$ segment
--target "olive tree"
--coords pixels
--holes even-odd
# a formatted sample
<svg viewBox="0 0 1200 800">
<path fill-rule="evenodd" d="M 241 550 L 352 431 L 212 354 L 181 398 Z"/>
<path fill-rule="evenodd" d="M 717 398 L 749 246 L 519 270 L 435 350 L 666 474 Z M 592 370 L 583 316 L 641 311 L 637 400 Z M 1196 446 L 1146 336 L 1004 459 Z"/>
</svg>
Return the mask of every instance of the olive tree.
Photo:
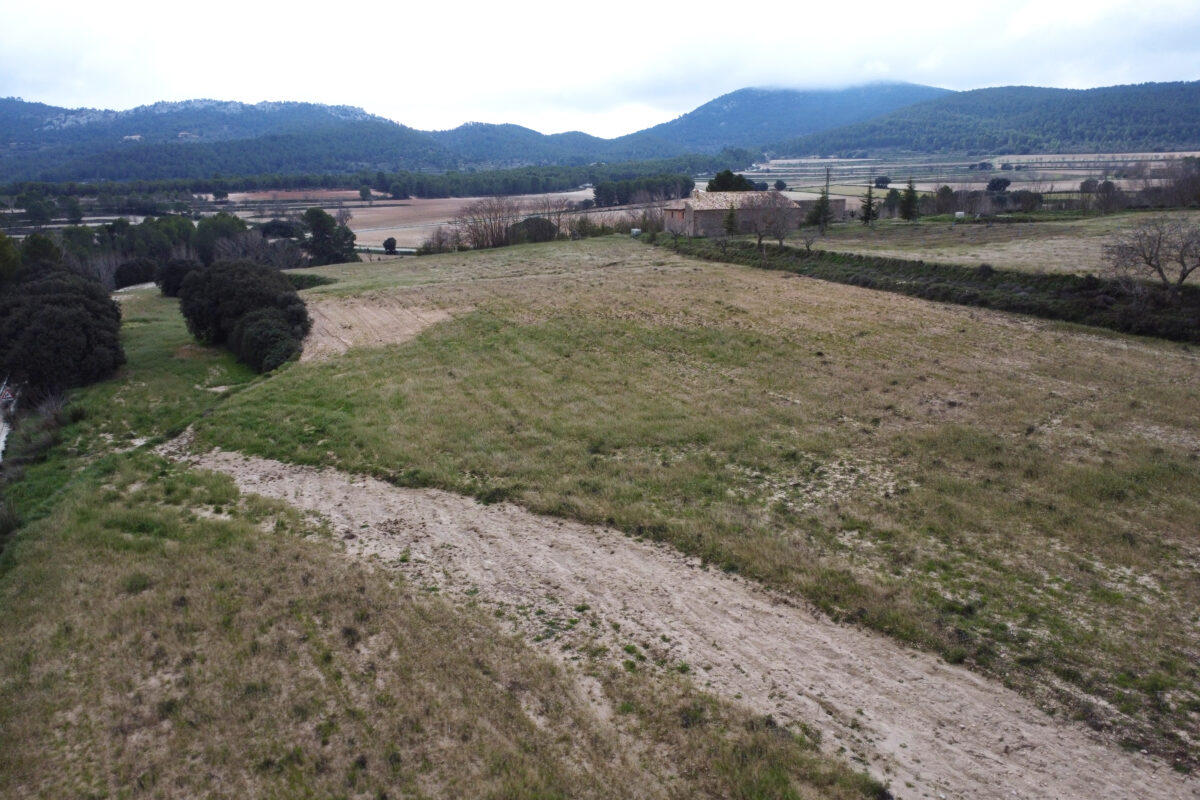
<svg viewBox="0 0 1200 800">
<path fill-rule="evenodd" d="M 1158 216 L 1143 221 L 1128 230 L 1118 233 L 1103 249 L 1107 272 L 1120 279 L 1148 280 L 1160 285 L 1171 301 L 1177 300 L 1181 287 L 1190 275 L 1200 267 L 1200 225 L 1180 218 Z"/>
</svg>

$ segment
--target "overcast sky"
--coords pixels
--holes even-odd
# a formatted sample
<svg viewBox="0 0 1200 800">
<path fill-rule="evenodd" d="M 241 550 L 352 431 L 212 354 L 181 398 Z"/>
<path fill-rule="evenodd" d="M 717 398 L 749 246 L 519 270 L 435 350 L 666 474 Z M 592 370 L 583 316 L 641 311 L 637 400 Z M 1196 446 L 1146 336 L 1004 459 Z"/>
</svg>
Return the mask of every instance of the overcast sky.
<svg viewBox="0 0 1200 800">
<path fill-rule="evenodd" d="M 987 3 L 955 2 L 806 2 L 654 2 L 419 2 L 275 2 L 211 0 L 193 3 L 91 2 L 13 3 L 0 14 L 0 94 L 61 106 L 124 109 L 153 102 L 204 97 L 240 101 L 287 100 L 353 105 L 418 129 L 446 129 L 470 121 L 519 124 L 547 133 L 575 129 L 610 138 L 667 121 L 727 92 L 749 86 L 820 88 L 879 81 L 907 81 L 960 90 L 992 86 L 1027 85 L 1078 88 L 1153 81 L 1200 80 L 1200 3 L 1196 0 L 1106 0 Z"/>
</svg>

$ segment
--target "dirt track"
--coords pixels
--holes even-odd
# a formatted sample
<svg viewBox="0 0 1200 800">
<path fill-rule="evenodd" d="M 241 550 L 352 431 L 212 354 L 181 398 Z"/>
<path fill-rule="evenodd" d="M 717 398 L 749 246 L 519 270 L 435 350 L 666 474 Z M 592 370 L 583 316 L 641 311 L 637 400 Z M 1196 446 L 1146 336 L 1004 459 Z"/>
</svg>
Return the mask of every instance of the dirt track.
<svg viewBox="0 0 1200 800">
<path fill-rule="evenodd" d="M 977 675 L 870 633 L 830 622 L 738 578 L 707 568 L 671 549 L 633 540 L 613 531 L 534 515 L 512 505 L 484 506 L 464 497 L 431 490 L 405 490 L 374 480 L 220 452 L 188 456 L 184 439 L 163 449 L 195 466 L 231 474 L 241 490 L 284 500 L 327 518 L 348 553 L 402 572 L 417 586 L 495 606 L 549 653 L 570 664 L 584 648 L 607 647 L 603 657 L 618 660 L 641 655 L 670 669 L 685 662 L 697 683 L 785 722 L 804 720 L 820 729 L 829 750 L 845 747 L 877 776 L 889 780 L 896 798 L 1200 798 L 1200 780 L 1183 777 L 1156 760 L 1103 746 L 1085 728 L 1050 718 L 1021 697 Z"/>
</svg>

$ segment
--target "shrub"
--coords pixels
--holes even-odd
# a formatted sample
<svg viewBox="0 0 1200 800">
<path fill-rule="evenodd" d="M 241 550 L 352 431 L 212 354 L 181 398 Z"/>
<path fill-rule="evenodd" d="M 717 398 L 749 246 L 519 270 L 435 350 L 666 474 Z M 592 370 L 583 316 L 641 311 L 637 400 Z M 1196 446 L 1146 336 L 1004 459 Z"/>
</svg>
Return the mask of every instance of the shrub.
<svg viewBox="0 0 1200 800">
<path fill-rule="evenodd" d="M 177 297 L 185 277 L 192 271 L 201 267 L 201 263 L 197 261 L 188 259 L 173 259 L 160 266 L 156 279 L 163 295 L 169 297 Z"/>
<path fill-rule="evenodd" d="M 304 227 L 296 221 L 277 219 L 273 219 L 262 224 L 260 229 L 264 237 L 275 238 L 285 238 L 298 239 L 302 237 L 304 233 Z"/>
<path fill-rule="evenodd" d="M 510 244 L 547 242 L 555 240 L 558 234 L 558 228 L 546 217 L 532 216 L 508 226 L 507 237 Z"/>
<path fill-rule="evenodd" d="M 335 279 L 321 275 L 309 273 L 305 273 L 285 272 L 284 275 L 294 288 L 298 291 L 319 286 L 336 283 Z"/>
<path fill-rule="evenodd" d="M 84 385 L 109 376 L 126 360 L 119 339 L 120 309 L 99 284 L 81 276 L 62 272 L 52 272 L 11 286 L 0 299 L 0 372 L 6 372 L 14 382 L 26 384 L 37 393 L 48 393 Z"/>
<path fill-rule="evenodd" d="M 237 358 L 259 372 L 271 371 L 286 362 L 301 350 L 302 342 L 295 334 L 283 311 L 272 307 L 251 311 L 242 316 L 232 330 L 228 346 Z"/>
<path fill-rule="evenodd" d="M 180 291 L 180 309 L 192 334 L 206 343 L 221 344 L 226 342 L 241 317 L 251 311 L 267 308 L 275 308 L 281 311 L 295 337 L 301 340 L 311 326 L 305 305 L 286 277 L 276 269 L 247 262 L 218 262 L 210 267 L 190 272 L 183 281 Z"/>
<path fill-rule="evenodd" d="M 114 273 L 114 288 L 118 289 L 139 284 L 156 281 L 159 266 L 152 260 L 147 258 L 137 258 L 123 263 L 117 267 Z"/>
<path fill-rule="evenodd" d="M 192 271 L 184 280 L 180 293 L 180 309 L 192 334 L 203 341 L 215 344 L 227 344 L 237 357 L 258 371 L 268 371 L 282 364 L 300 350 L 302 340 L 312 326 L 305 305 L 286 276 L 272 268 L 247 262 L 218 262 L 210 267 Z"/>
</svg>

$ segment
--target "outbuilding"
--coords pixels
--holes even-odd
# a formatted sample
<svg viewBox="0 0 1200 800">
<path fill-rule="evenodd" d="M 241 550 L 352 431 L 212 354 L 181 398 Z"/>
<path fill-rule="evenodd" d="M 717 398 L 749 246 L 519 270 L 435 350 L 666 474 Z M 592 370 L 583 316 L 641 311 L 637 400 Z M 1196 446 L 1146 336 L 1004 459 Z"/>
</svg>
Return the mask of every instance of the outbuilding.
<svg viewBox="0 0 1200 800">
<path fill-rule="evenodd" d="M 768 210 L 760 201 L 761 192 L 703 192 L 695 189 L 690 197 L 671 202 L 664 207 L 664 229 L 668 232 L 691 237 L 703 237 L 718 236 L 725 232 L 725 219 L 732 205 L 738 217 L 739 233 L 754 233 L 759 217 L 766 213 L 778 213 L 779 209 Z M 783 197 L 785 201 L 781 210 L 789 216 L 789 229 L 799 228 L 816 200 L 794 201 Z M 830 209 L 834 219 L 845 219 L 845 200 L 830 198 Z"/>
</svg>

